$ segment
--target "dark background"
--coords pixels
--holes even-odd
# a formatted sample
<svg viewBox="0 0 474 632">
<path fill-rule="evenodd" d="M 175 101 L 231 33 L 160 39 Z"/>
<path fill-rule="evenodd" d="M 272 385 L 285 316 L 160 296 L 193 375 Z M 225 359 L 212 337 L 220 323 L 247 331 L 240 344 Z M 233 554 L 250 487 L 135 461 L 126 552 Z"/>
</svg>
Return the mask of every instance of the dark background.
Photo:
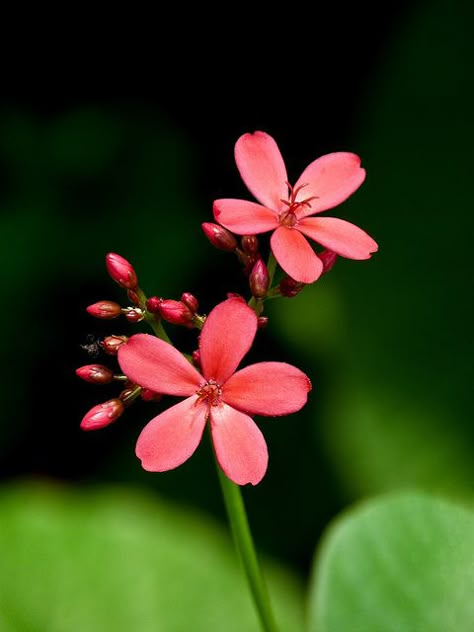
<svg viewBox="0 0 474 632">
<path fill-rule="evenodd" d="M 2 233 L 4 379 L 0 447 L 0 473 L 5 482 L 21 477 L 53 478 L 79 486 L 116 482 L 148 487 L 177 502 L 198 507 L 224 518 L 209 446 L 204 442 L 192 459 L 176 471 L 154 475 L 142 471 L 134 455 L 134 442 L 143 426 L 162 406 L 138 403 L 112 427 L 96 433 L 81 433 L 78 424 L 89 407 L 116 395 L 116 389 L 83 384 L 74 374 L 75 367 L 92 362 L 81 346 L 92 336 L 134 331 L 126 322 L 102 323 L 86 315 L 85 306 L 102 299 L 124 301 L 123 292 L 106 276 L 105 253 L 118 252 L 134 264 L 145 292 L 178 299 L 183 290 L 195 293 L 206 313 L 230 291 L 247 291 L 235 259 L 211 248 L 200 230 L 200 222 L 212 220 L 212 200 L 221 196 L 249 198 L 233 161 L 233 144 L 242 133 L 261 129 L 271 134 L 279 144 L 293 183 L 306 165 L 320 155 L 341 149 L 360 154 L 369 176 L 358 194 L 333 213 L 363 227 L 380 243 L 380 253 L 367 263 L 340 260 L 332 273 L 296 298 L 269 305 L 270 322 L 247 361 L 276 359 L 293 363 L 312 376 L 314 387 L 309 406 L 298 415 L 278 420 L 259 420 L 270 447 L 270 468 L 261 486 L 244 492 L 258 546 L 306 574 L 318 536 L 332 517 L 356 499 L 394 488 L 418 486 L 462 496 L 472 491 L 471 367 L 472 349 L 471 321 L 472 149 L 472 42 L 468 32 L 473 10 L 466 2 L 399 3 L 375 8 L 347 4 L 315 9 L 289 5 L 282 14 L 244 15 L 238 12 L 215 16 L 213 23 L 168 27 L 161 23 L 153 55 L 136 56 L 134 78 L 139 90 L 120 89 L 111 96 L 92 72 L 89 89 L 71 90 L 75 73 L 65 73 L 65 88 L 53 96 L 46 90 L 27 96 L 5 96 L 0 106 L 0 205 Z M 193 334 L 170 329 L 184 347 L 193 348 Z M 118 77 L 120 63 L 109 68 Z"/>
</svg>

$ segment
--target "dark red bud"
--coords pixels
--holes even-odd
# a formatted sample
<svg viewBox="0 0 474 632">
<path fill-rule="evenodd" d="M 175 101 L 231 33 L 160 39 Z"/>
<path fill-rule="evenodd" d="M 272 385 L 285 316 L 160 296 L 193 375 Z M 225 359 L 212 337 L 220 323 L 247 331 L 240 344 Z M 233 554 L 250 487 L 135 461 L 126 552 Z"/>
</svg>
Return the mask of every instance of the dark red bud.
<svg viewBox="0 0 474 632">
<path fill-rule="evenodd" d="M 199 349 L 192 352 L 192 359 L 193 363 L 197 368 L 201 368 L 201 358 Z"/>
<path fill-rule="evenodd" d="M 245 253 L 252 255 L 254 255 L 258 253 L 259 244 L 258 239 L 255 235 L 246 235 L 241 238 L 241 246 Z"/>
<path fill-rule="evenodd" d="M 158 297 L 154 296 L 149 298 L 148 298 L 146 302 L 146 309 L 151 313 L 155 313 L 153 314 L 159 313 L 160 309 L 160 304 L 163 299 L 162 299 Z"/>
<path fill-rule="evenodd" d="M 298 282 L 291 278 L 292 277 L 287 276 L 280 281 L 279 288 L 281 295 L 287 297 L 294 297 L 304 288 L 305 284 Z"/>
<path fill-rule="evenodd" d="M 128 338 L 127 336 L 113 335 L 105 338 L 100 344 L 103 349 L 107 354 L 112 355 L 116 355 L 121 345 L 127 342 Z"/>
<path fill-rule="evenodd" d="M 76 369 L 76 373 L 79 377 L 87 382 L 91 383 L 102 384 L 107 384 L 112 382 L 114 378 L 113 371 L 103 365 L 95 364 L 90 365 L 86 365 Z"/>
<path fill-rule="evenodd" d="M 249 277 L 249 284 L 253 296 L 260 299 L 264 298 L 268 290 L 270 280 L 267 268 L 263 260 L 259 259 L 254 265 Z"/>
<path fill-rule="evenodd" d="M 138 284 L 137 275 L 132 265 L 125 259 L 119 255 L 114 253 L 108 253 L 106 256 L 106 265 L 108 272 L 112 279 L 125 289 L 134 290 Z"/>
<path fill-rule="evenodd" d="M 163 299 L 160 303 L 160 307 L 159 312 L 162 318 L 166 321 L 176 325 L 181 325 L 192 326 L 193 314 L 185 304 L 180 301 L 178 301 L 171 299 Z"/>
<path fill-rule="evenodd" d="M 258 329 L 263 329 L 267 326 L 268 322 L 268 317 L 264 316 L 260 316 L 257 320 L 257 325 Z"/>
<path fill-rule="evenodd" d="M 121 314 L 121 309 L 120 305 L 114 302 L 105 300 L 104 301 L 100 301 L 87 307 L 86 310 L 89 314 L 97 318 L 104 319 L 113 319 Z"/>
<path fill-rule="evenodd" d="M 188 292 L 184 292 L 181 297 L 182 304 L 183 302 L 187 308 L 188 307 L 191 312 L 196 313 L 199 308 L 199 304 L 198 301 L 195 296 Z"/>
<path fill-rule="evenodd" d="M 329 272 L 333 267 L 335 263 L 338 256 L 335 252 L 327 249 L 317 254 L 323 263 L 323 274 Z"/>
<path fill-rule="evenodd" d="M 156 402 L 161 400 L 163 396 L 163 395 L 152 390 L 147 388 L 143 388 L 141 392 L 141 396 L 142 400 L 147 402 L 154 401 Z"/>
<path fill-rule="evenodd" d="M 141 309 L 137 307 L 135 308 L 126 308 L 125 312 L 125 316 L 128 321 L 134 323 L 142 321 L 144 317 L 143 309 L 142 311 Z"/>
<path fill-rule="evenodd" d="M 234 251 L 238 245 L 234 235 L 229 231 L 220 225 L 212 223 L 203 223 L 202 226 L 203 231 L 210 243 L 217 248 L 226 251 Z"/>
<path fill-rule="evenodd" d="M 100 404 L 92 408 L 82 419 L 80 426 L 83 430 L 94 430 L 102 428 L 112 423 L 121 416 L 124 411 L 124 406 L 121 400 L 116 398 Z"/>
<path fill-rule="evenodd" d="M 128 290 L 127 293 L 127 295 L 129 299 L 134 305 L 138 305 L 140 304 L 140 300 L 137 293 L 133 290 Z"/>
</svg>

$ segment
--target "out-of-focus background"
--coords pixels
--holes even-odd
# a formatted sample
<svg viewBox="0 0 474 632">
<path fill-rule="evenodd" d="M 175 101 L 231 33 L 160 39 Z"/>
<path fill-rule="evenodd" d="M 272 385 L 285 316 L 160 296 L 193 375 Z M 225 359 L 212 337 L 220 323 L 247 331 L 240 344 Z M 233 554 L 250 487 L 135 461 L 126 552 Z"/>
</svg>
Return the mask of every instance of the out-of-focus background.
<svg viewBox="0 0 474 632">
<path fill-rule="evenodd" d="M 133 496 L 148 493 L 161 503 L 226 524 L 209 445 L 205 440 L 193 457 L 179 469 L 165 474 L 144 473 L 133 452 L 141 427 L 167 404 L 136 403 L 116 424 L 95 433 L 82 433 L 78 426 L 87 409 L 117 393 L 116 387 L 97 387 L 83 383 L 73 374 L 76 367 L 95 361 L 114 365 L 106 355 L 92 360 L 82 346 L 93 337 L 137 331 L 123 319 L 105 323 L 87 316 L 84 307 L 103 298 L 123 302 L 124 293 L 106 274 L 104 256 L 116 251 L 133 263 L 146 293 L 176 299 L 186 290 L 196 295 L 206 313 L 229 292 L 248 292 L 235 257 L 213 249 L 200 230 L 201 222 L 212 221 L 212 200 L 219 197 L 251 197 L 241 181 L 233 160 L 233 144 L 244 131 L 264 130 L 277 139 L 293 183 L 308 163 L 324 153 L 342 150 L 360 154 L 368 175 L 362 189 L 333 213 L 362 227 L 378 241 L 381 251 L 368 262 L 339 259 L 332 272 L 294 298 L 268 304 L 269 323 L 247 361 L 276 359 L 297 365 L 312 378 L 313 391 L 306 409 L 285 419 L 258 419 L 270 449 L 270 469 L 260 486 L 243 490 L 258 549 L 302 580 L 307 578 L 316 542 L 330 520 L 354 501 L 391 490 L 415 487 L 463 499 L 471 495 L 474 480 L 472 410 L 472 174 L 474 135 L 472 9 L 467 2 L 432 2 L 394 3 L 376 15 L 359 7 L 327 9 L 309 24 L 302 13 L 282 15 L 280 27 L 238 20 L 211 33 L 194 34 L 193 52 L 182 61 L 161 56 L 146 97 L 64 96 L 57 99 L 7 97 L 0 103 L 0 249 L 3 291 L 2 328 L 2 413 L 0 419 L 0 475 L 7 498 L 14 499 L 19 479 L 35 480 L 86 493 L 109 483 Z M 194 333 L 170 330 L 187 350 L 192 349 Z"/>
</svg>

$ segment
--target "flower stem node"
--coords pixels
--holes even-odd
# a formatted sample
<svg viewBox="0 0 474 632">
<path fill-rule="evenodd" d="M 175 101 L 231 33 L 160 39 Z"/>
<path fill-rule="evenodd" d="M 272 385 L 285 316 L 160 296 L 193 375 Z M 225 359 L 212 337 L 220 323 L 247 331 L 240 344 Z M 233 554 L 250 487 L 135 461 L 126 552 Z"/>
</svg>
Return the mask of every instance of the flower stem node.
<svg viewBox="0 0 474 632">
<path fill-rule="evenodd" d="M 249 285 L 253 296 L 258 299 L 262 299 L 266 296 L 269 286 L 270 280 L 267 268 L 262 259 L 259 259 L 254 265 L 249 276 Z"/>
<path fill-rule="evenodd" d="M 89 314 L 97 318 L 104 319 L 113 319 L 117 317 L 122 313 L 122 309 L 120 305 L 114 302 L 105 300 L 93 304 L 87 307 L 86 310 Z"/>
<path fill-rule="evenodd" d="M 232 252 L 238 247 L 237 241 L 232 233 L 224 227 L 214 223 L 203 223 L 202 228 L 205 235 L 212 245 L 217 248 L 224 251 Z"/>
<path fill-rule="evenodd" d="M 137 275 L 132 265 L 125 259 L 119 255 L 114 253 L 108 253 L 106 256 L 106 265 L 108 272 L 112 279 L 122 287 L 129 290 L 135 290 L 138 285 Z"/>
<path fill-rule="evenodd" d="M 119 418 L 124 411 L 124 404 L 120 399 L 116 398 L 100 404 L 92 408 L 82 419 L 80 426 L 83 430 L 96 430 L 108 426 Z"/>
<path fill-rule="evenodd" d="M 109 355 L 116 355 L 120 346 L 127 342 L 128 338 L 127 336 L 119 335 L 112 335 L 105 338 L 100 344 L 103 350 Z"/>
<path fill-rule="evenodd" d="M 114 379 L 114 375 L 112 370 L 105 366 L 97 364 L 93 364 L 80 367 L 76 369 L 76 373 L 79 377 L 85 381 L 90 383 L 101 384 L 106 384 L 111 383 Z"/>
</svg>

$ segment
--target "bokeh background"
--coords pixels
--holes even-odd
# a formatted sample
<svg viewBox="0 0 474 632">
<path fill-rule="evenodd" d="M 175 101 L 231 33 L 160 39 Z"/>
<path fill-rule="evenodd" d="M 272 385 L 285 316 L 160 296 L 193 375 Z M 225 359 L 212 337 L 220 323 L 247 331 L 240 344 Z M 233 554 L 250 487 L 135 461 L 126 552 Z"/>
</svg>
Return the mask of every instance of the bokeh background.
<svg viewBox="0 0 474 632">
<path fill-rule="evenodd" d="M 387 3 L 374 13 L 359 5 L 319 9 L 311 25 L 298 10 L 281 16 L 280 26 L 234 15 L 214 31 L 209 27 L 188 41 L 189 55 L 166 58 L 164 50 L 142 96 L 4 97 L 0 105 L 0 225 L 2 284 L 2 414 L 0 420 L 0 474 L 5 488 L 27 478 L 85 490 L 108 484 L 142 493 L 226 523 L 209 445 L 204 441 L 193 458 L 175 472 L 152 475 L 141 470 L 133 446 L 142 427 L 162 406 L 138 402 L 116 424 L 96 433 L 81 433 L 78 423 L 89 408 L 116 394 L 116 387 L 96 387 L 80 382 L 74 368 L 92 361 L 82 347 L 92 337 L 135 331 L 126 321 L 100 322 L 87 315 L 84 307 L 103 298 L 123 302 L 124 294 L 108 277 L 103 260 L 107 252 L 118 252 L 133 263 L 147 294 L 178 299 L 182 291 L 194 292 L 206 313 L 230 291 L 248 291 L 235 258 L 212 248 L 200 230 L 201 221 L 212 221 L 212 200 L 219 197 L 249 197 L 233 161 L 233 145 L 241 133 L 262 129 L 277 139 L 293 182 L 311 160 L 330 151 L 347 150 L 360 154 L 369 176 L 362 187 L 336 214 L 364 228 L 379 242 L 380 252 L 367 263 L 340 259 L 332 272 L 296 297 L 268 304 L 269 323 L 248 360 L 276 359 L 293 363 L 310 375 L 314 388 L 307 408 L 290 418 L 258 420 L 270 447 L 270 467 L 261 486 L 243 490 L 258 548 L 303 580 L 307 577 L 317 540 L 331 519 L 357 500 L 389 490 L 415 487 L 463 499 L 471 497 L 474 478 L 472 411 L 472 174 L 474 135 L 472 7 L 467 1 Z M 184 348 L 193 348 L 193 334 L 174 330 Z"/>
</svg>

